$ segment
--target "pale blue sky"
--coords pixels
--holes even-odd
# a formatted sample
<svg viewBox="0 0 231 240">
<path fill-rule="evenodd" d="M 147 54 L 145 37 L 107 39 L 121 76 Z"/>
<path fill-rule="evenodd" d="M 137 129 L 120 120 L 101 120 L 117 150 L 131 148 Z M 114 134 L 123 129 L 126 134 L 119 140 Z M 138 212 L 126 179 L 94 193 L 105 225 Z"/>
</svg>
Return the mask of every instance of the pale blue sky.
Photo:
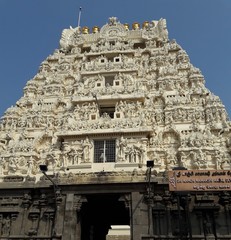
<svg viewBox="0 0 231 240">
<path fill-rule="evenodd" d="M 127 22 L 131 24 L 136 21 L 141 22 L 155 20 L 162 18 L 166 19 L 170 39 L 175 39 L 189 55 L 192 64 L 201 69 L 206 81 L 206 87 L 216 95 L 220 97 L 231 117 L 231 64 L 230 60 L 231 54 L 231 0 L 116 0 L 12 0 L 0 0 L 0 94 L 1 98 L 0 107 L 0 115 L 1 117 L 7 108 L 15 104 L 18 99 L 23 96 L 23 90 L 28 80 L 32 79 L 37 72 L 39 68 L 40 63 L 59 46 L 59 42 L 62 30 L 71 26 L 77 26 L 79 6 L 82 10 L 81 26 L 87 26 L 91 28 L 95 25 L 102 26 L 107 22 L 109 17 L 114 16 L 118 17 L 121 23 Z"/>
</svg>

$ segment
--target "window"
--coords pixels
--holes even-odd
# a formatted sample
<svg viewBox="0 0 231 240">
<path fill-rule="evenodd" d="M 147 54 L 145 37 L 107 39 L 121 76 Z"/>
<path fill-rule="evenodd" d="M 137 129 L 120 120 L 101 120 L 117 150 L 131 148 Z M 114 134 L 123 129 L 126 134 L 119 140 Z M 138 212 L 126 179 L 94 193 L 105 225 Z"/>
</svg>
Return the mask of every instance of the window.
<svg viewBox="0 0 231 240">
<path fill-rule="evenodd" d="M 111 118 L 114 118 L 115 107 L 114 105 L 112 106 L 100 106 L 100 110 L 101 112 L 100 116 L 106 117 L 107 116 Z"/>
<path fill-rule="evenodd" d="M 90 116 L 90 120 L 96 120 L 97 116 L 96 118 L 96 114 L 91 114 Z"/>
<path fill-rule="evenodd" d="M 146 43 L 135 43 L 134 45 L 134 49 L 138 49 L 139 48 L 144 49 L 146 47 L 145 44 Z"/>
<path fill-rule="evenodd" d="M 106 140 L 94 140 L 94 162 L 96 163 L 111 162 L 115 162 L 116 143 L 115 139 L 110 139 Z"/>
<path fill-rule="evenodd" d="M 114 62 L 120 62 L 121 60 L 121 58 L 119 57 L 115 57 L 114 60 Z"/>
<path fill-rule="evenodd" d="M 105 76 L 105 85 L 106 87 L 113 86 L 113 84 L 115 76 L 113 75 L 109 76 Z"/>
<path fill-rule="evenodd" d="M 88 52 L 90 52 L 91 48 L 90 47 L 86 47 L 81 49 L 81 53 Z"/>
<path fill-rule="evenodd" d="M 120 85 L 120 81 L 118 80 L 116 80 L 115 82 L 114 80 L 115 86 L 119 86 Z"/>
</svg>

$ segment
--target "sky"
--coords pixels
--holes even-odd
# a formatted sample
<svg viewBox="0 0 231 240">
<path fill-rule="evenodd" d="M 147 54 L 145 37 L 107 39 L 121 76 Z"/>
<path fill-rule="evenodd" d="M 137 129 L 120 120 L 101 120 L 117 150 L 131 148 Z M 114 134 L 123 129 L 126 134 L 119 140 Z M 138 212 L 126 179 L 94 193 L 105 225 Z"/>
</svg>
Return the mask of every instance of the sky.
<svg viewBox="0 0 231 240">
<path fill-rule="evenodd" d="M 145 21 L 158 20 L 164 17 L 167 21 L 167 26 L 169 34 L 169 39 L 176 39 L 177 43 L 188 53 L 191 63 L 202 71 L 205 79 L 205 85 L 211 92 L 220 97 L 230 117 L 231 117 L 231 41 L 231 0 L 112 0 L 21 0 L 0 0 L 0 116 L 2 117 L 7 108 L 15 104 L 23 95 L 23 90 L 27 81 L 33 78 L 36 74 L 42 61 L 44 60 L 58 48 L 62 30 L 71 26 L 75 28 L 78 24 L 78 18 L 79 8 L 82 7 L 80 26 L 82 27 L 87 26 L 91 29 L 94 25 L 101 27 L 108 22 L 108 18 L 114 16 L 118 18 L 121 23 L 132 23 L 137 21 L 141 24 Z"/>
</svg>

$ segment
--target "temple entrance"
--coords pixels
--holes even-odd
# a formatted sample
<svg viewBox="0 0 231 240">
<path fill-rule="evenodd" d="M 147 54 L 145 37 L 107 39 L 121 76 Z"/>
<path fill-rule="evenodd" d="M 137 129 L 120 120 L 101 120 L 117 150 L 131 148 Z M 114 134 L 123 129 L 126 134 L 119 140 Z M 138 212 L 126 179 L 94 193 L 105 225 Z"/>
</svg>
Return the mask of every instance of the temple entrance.
<svg viewBox="0 0 231 240">
<path fill-rule="evenodd" d="M 81 210 L 81 240 L 106 240 L 106 235 L 107 235 L 111 225 L 130 225 L 129 209 L 125 207 L 125 202 L 120 200 L 121 195 L 117 194 L 96 194 L 94 195 L 86 195 L 87 202 L 83 203 Z"/>
</svg>

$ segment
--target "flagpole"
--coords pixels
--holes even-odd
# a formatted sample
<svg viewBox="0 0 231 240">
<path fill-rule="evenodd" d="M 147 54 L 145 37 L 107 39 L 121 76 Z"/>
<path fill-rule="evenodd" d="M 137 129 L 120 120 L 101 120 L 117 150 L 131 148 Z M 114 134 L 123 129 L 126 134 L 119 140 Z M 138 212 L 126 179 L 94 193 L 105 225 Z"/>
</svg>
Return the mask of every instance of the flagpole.
<svg viewBox="0 0 231 240">
<path fill-rule="evenodd" d="M 78 29 L 80 26 L 81 13 L 82 7 L 79 8 L 78 21 Z"/>
</svg>

